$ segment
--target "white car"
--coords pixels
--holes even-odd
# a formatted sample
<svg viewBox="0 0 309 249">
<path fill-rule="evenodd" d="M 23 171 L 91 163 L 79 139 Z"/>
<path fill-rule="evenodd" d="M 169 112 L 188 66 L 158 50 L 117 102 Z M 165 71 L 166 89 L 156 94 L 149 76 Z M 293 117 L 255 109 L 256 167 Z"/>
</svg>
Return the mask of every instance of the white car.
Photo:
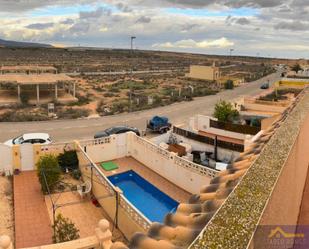
<svg viewBox="0 0 309 249">
<path fill-rule="evenodd" d="M 28 143 L 33 144 L 48 144 L 52 143 L 52 141 L 49 134 L 45 133 L 26 133 L 28 134 L 24 134 L 13 139 L 11 139 L 5 142 L 4 144 L 11 146 L 12 146 L 16 144 L 24 144 Z"/>
</svg>

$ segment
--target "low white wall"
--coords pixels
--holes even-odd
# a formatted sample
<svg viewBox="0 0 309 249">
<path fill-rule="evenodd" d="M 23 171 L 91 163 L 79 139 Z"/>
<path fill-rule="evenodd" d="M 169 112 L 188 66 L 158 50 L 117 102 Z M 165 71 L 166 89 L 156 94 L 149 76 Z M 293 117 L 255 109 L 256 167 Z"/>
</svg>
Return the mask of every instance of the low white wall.
<svg viewBox="0 0 309 249">
<path fill-rule="evenodd" d="M 119 135 L 114 135 L 109 137 L 96 140 L 88 140 L 80 141 L 80 144 L 82 148 L 86 151 L 88 155 L 95 163 L 112 160 L 119 158 L 124 157 L 127 155 L 127 134 L 121 134 Z"/>
<path fill-rule="evenodd" d="M 12 174 L 13 172 L 13 158 L 12 147 L 8 146 L 4 144 L 0 144 L 0 173 L 3 172 Z"/>
<path fill-rule="evenodd" d="M 196 115 L 196 116 L 191 119 L 193 120 L 190 120 L 190 129 L 191 129 L 197 132 L 198 131 L 202 131 L 217 135 L 233 138 L 243 140 L 245 140 L 248 135 L 234 132 L 224 130 L 211 127 L 210 126 L 210 119 L 217 120 L 208 116 L 200 115 Z"/>
<path fill-rule="evenodd" d="M 132 156 L 137 160 L 142 163 L 155 172 L 176 185 L 181 188 L 191 193 L 198 193 L 200 190 L 200 186 L 207 185 L 209 184 L 211 179 L 217 174 L 215 171 L 188 161 L 178 157 L 175 153 L 171 153 L 165 150 L 160 148 L 154 144 L 132 134 L 128 134 L 129 136 L 128 151 L 128 155 Z"/>
<path fill-rule="evenodd" d="M 150 139 L 150 141 L 157 145 L 158 145 L 163 142 L 166 143 L 168 142 L 171 132 L 172 131 L 168 131 L 168 132 L 163 134 Z"/>
</svg>

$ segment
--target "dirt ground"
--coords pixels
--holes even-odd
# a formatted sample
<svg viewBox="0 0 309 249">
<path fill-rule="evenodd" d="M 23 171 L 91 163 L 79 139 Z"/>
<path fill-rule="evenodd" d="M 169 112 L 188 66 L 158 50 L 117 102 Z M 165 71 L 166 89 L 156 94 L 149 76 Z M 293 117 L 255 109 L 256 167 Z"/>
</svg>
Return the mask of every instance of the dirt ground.
<svg viewBox="0 0 309 249">
<path fill-rule="evenodd" d="M 14 236 L 13 215 L 13 201 L 12 188 L 12 184 L 10 180 L 6 177 L 4 177 L 0 176 L 0 235 L 7 235 L 11 237 L 13 240 Z"/>
</svg>

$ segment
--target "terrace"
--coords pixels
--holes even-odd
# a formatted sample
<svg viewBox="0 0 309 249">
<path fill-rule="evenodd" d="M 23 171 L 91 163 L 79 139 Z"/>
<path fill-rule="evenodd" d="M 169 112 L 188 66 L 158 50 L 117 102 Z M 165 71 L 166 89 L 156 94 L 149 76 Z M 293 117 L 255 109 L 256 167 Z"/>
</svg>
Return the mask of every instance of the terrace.
<svg viewBox="0 0 309 249">
<path fill-rule="evenodd" d="M 111 220 L 117 215 L 117 223 L 120 230 L 127 239 L 131 238 L 134 233 L 139 231 L 144 232 L 149 228 L 153 221 L 158 221 L 163 222 L 165 212 L 173 212 L 176 203 L 186 201 L 192 193 L 196 192 L 200 184 L 209 182 L 216 172 L 178 157 L 175 153 L 166 151 L 148 141 L 136 136 L 133 132 L 98 140 L 80 141 L 78 152 L 79 160 L 84 179 L 93 177 L 92 191 Z M 147 197 L 147 193 L 137 192 L 131 196 L 132 185 L 139 185 L 140 180 L 143 182 L 142 189 L 148 186 L 146 192 L 150 191 L 152 197 Z M 156 208 L 155 215 L 151 215 L 149 212 L 152 208 L 145 210 L 145 207 L 152 202 L 157 203 Z M 125 179 L 125 184 L 119 183 L 118 178 L 122 179 L 124 175 L 129 175 L 131 179 Z M 115 167 L 112 169 L 108 169 L 101 166 L 103 162 Z M 129 183 L 129 187 L 124 186 L 132 180 L 132 175 L 139 180 Z M 115 197 L 119 202 L 119 206 L 115 202 Z M 116 215 L 115 210 L 118 210 Z"/>
<path fill-rule="evenodd" d="M 47 230 L 54 223 L 53 209 L 72 221 L 80 231 L 80 239 L 73 243 L 80 243 L 89 246 L 84 248 L 94 247 L 99 241 L 91 234 L 98 229 L 96 224 L 103 218 L 110 222 L 112 230 L 110 239 L 126 242 L 137 232 L 146 232 L 155 222 L 163 222 L 166 213 L 174 213 L 179 203 L 185 202 L 192 194 L 197 192 L 201 185 L 210 183 L 211 179 L 215 177 L 218 172 L 194 163 L 180 157 L 176 153 L 166 151 L 149 141 L 137 136 L 133 132 L 125 134 L 115 135 L 102 139 L 46 145 L 23 145 L 11 147 L 0 145 L 0 154 L 4 153 L 6 157 L 0 166 L 5 174 L 12 174 L 12 172 L 22 172 L 17 177 L 24 175 L 24 171 L 30 171 L 35 178 L 37 163 L 42 156 L 49 155 L 58 155 L 66 150 L 76 150 L 82 177 L 80 183 L 69 180 L 70 185 L 67 190 L 61 187 L 66 179 L 61 179 L 59 187 L 49 196 L 43 196 L 37 185 L 32 191 L 29 187 L 29 195 L 44 202 L 40 202 L 40 207 L 46 214 L 44 224 Z M 39 227 L 41 220 L 36 218 L 35 208 L 26 209 L 20 208 L 14 211 L 24 212 L 24 215 L 16 214 L 22 224 L 24 217 L 34 217 L 30 219 L 25 218 L 29 225 Z M 23 238 L 32 237 L 31 241 L 27 240 L 29 244 L 18 244 L 19 247 L 30 246 L 39 246 L 39 236 L 31 235 L 37 233 L 42 236 L 40 229 L 23 229 Z M 90 192 L 83 199 L 79 196 L 78 191 L 74 190 L 71 185 L 83 183 L 90 184 Z M 124 175 L 130 178 L 129 184 L 134 184 L 133 193 L 133 198 L 127 190 L 132 190 L 131 185 L 127 188 L 121 181 Z M 101 168 L 101 162 L 116 164 L 118 168 L 108 171 Z M 23 241 L 16 237 L 20 235 L 20 228 L 15 236 L 16 241 Z M 19 160 L 28 156 L 29 161 Z M 50 235 L 45 237 L 46 241 L 51 239 Z M 16 199 L 23 196 L 15 194 Z M 29 201 L 27 197 L 22 199 L 26 202 Z M 55 203 L 52 209 L 51 199 Z M 65 178 L 70 175 L 62 173 Z M 92 204 L 95 199 L 96 207 Z"/>
<path fill-rule="evenodd" d="M 172 131 L 167 132 L 167 133 L 151 139 L 157 145 L 166 150 L 175 152 L 184 159 L 198 164 L 206 168 L 214 170 L 218 172 L 225 169 L 228 165 L 238 157 L 240 153 L 244 151 L 246 146 L 247 146 L 260 136 L 260 129 L 253 127 L 248 127 L 252 134 L 255 136 L 246 134 L 245 126 L 235 125 L 230 125 L 225 129 L 216 127 L 218 122 L 206 116 L 198 115 L 190 120 L 189 129 L 184 129 L 174 126 Z M 239 133 L 235 132 L 235 128 L 238 128 Z M 217 122 L 215 127 L 212 122 Z M 234 129 L 227 130 L 227 128 L 232 128 Z"/>
<path fill-rule="evenodd" d="M 237 124 L 222 122 L 220 122 L 216 119 L 208 116 L 200 115 L 196 115 L 190 119 L 189 125 L 189 129 L 196 133 L 214 139 L 216 136 L 220 140 L 229 143 L 241 145 L 246 149 L 254 140 L 258 138 L 260 131 L 261 133 L 261 128 L 256 126 L 252 126 L 243 124 Z"/>
<path fill-rule="evenodd" d="M 50 197 L 57 201 L 57 206 L 56 215 L 60 213 L 65 217 L 70 219 L 75 225 L 79 230 L 80 238 L 85 238 L 93 235 L 93 232 L 101 219 L 109 219 L 107 215 L 102 208 L 95 206 L 89 199 L 85 199 L 81 202 L 80 196 L 75 192 L 67 192 L 59 194 L 54 194 L 51 196 L 45 196 L 45 201 L 47 208 L 51 224 L 52 224 L 53 220 L 53 212 L 52 203 Z M 126 241 L 122 234 L 118 229 L 114 229 L 112 235 L 113 240 L 116 240 L 126 242 Z M 108 221 L 112 222 L 111 220 Z"/>
</svg>

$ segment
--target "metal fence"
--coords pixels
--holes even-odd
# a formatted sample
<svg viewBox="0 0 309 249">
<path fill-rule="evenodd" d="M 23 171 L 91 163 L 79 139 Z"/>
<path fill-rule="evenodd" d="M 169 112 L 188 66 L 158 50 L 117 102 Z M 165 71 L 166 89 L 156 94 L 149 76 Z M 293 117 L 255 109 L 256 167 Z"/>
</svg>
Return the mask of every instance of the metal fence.
<svg viewBox="0 0 309 249">
<path fill-rule="evenodd" d="M 182 129 L 178 127 L 174 127 L 173 130 L 174 133 L 196 141 L 212 145 L 216 144 L 215 143 L 215 139 L 201 135 L 197 134 L 198 133 L 191 132 L 187 130 Z M 234 143 L 223 141 L 218 139 L 217 142 L 217 146 L 220 148 L 226 149 L 239 152 L 243 152 L 244 150 L 244 145 Z"/>
<path fill-rule="evenodd" d="M 210 119 L 210 127 L 211 127 L 228 131 L 244 134 L 256 135 L 261 129 L 258 127 L 246 125 L 241 125 L 229 123 L 217 121 Z"/>
</svg>

